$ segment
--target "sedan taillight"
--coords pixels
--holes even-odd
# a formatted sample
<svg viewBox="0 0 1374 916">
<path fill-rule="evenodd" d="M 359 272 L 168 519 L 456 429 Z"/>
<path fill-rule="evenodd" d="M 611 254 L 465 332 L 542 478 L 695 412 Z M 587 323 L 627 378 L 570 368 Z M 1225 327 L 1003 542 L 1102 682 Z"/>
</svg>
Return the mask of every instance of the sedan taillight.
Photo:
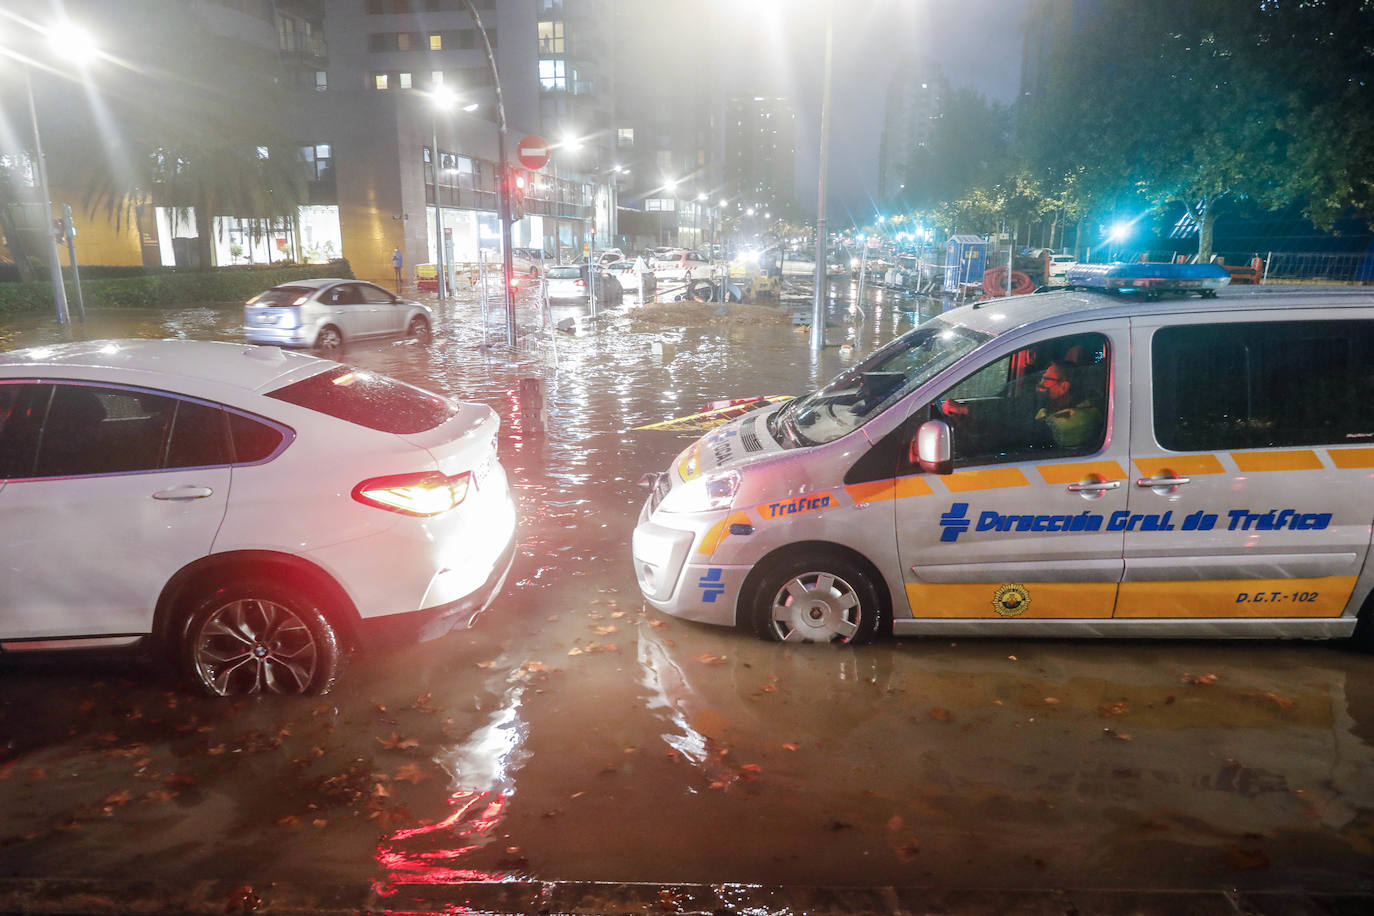
<svg viewBox="0 0 1374 916">
<path fill-rule="evenodd" d="M 427 472 L 372 478 L 357 485 L 352 492 L 353 498 L 362 503 L 391 511 L 421 517 L 439 515 L 457 506 L 465 499 L 471 480 L 470 472 L 466 471 L 452 477 L 436 472 Z"/>
</svg>

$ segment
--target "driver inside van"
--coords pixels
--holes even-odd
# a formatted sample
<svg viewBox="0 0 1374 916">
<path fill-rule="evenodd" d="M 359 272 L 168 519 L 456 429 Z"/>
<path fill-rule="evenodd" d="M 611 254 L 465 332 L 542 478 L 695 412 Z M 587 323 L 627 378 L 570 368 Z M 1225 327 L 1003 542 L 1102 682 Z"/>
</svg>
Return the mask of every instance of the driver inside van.
<svg viewBox="0 0 1374 916">
<path fill-rule="evenodd" d="M 1061 355 L 1044 365 L 1034 347 L 1015 352 L 993 372 L 1000 374 L 1004 384 L 991 395 L 977 396 L 976 392 L 989 390 L 975 377 L 956 387 L 959 398 L 949 397 L 937 403 L 940 414 L 955 427 L 955 451 L 969 460 L 1053 449 L 1076 451 L 1094 447 L 1100 439 L 1104 421 L 1102 406 L 1105 387 L 1104 361 L 1105 353 L 1076 344 L 1064 349 Z"/>
</svg>

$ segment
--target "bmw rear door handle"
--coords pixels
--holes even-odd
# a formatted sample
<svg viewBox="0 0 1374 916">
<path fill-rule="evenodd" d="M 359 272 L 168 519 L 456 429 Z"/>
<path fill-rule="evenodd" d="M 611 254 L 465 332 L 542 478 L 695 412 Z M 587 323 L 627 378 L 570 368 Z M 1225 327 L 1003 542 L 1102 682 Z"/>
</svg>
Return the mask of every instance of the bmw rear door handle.
<svg viewBox="0 0 1374 916">
<path fill-rule="evenodd" d="M 153 499 L 178 501 L 205 498 L 210 497 L 214 491 L 210 487 L 184 486 L 156 492 L 152 495 Z"/>
</svg>

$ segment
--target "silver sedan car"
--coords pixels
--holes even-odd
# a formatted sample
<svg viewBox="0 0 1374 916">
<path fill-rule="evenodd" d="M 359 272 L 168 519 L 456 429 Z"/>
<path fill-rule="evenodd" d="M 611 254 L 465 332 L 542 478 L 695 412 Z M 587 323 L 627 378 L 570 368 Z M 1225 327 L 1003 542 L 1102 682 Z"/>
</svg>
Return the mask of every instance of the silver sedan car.
<svg viewBox="0 0 1374 916">
<path fill-rule="evenodd" d="M 354 340 L 402 335 L 428 341 L 432 327 L 432 312 L 425 304 L 397 296 L 377 285 L 363 281 L 337 278 L 300 279 L 271 288 L 245 303 L 244 334 L 249 342 L 290 347 L 313 347 L 330 350 Z"/>
</svg>

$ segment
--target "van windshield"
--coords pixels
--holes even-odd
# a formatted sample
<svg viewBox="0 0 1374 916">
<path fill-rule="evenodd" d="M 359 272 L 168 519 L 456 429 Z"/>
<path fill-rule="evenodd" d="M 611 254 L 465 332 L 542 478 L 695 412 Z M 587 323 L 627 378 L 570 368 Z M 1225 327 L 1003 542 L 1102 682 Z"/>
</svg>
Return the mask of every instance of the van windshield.
<svg viewBox="0 0 1374 916">
<path fill-rule="evenodd" d="M 816 392 L 789 402 L 769 419 L 769 432 L 786 446 L 816 445 L 833 441 L 860 427 L 991 337 L 984 333 L 950 325 L 938 319 L 934 319 L 884 346 Z"/>
</svg>

